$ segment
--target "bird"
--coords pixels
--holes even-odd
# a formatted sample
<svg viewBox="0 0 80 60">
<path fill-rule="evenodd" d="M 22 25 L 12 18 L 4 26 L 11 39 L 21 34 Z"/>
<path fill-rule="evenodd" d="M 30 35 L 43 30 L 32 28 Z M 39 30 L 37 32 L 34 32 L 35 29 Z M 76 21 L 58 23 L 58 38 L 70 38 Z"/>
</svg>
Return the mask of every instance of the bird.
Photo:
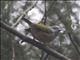
<svg viewBox="0 0 80 60">
<path fill-rule="evenodd" d="M 33 23 L 29 20 L 25 18 L 21 18 L 30 25 L 30 29 L 27 30 L 30 30 L 31 33 L 34 38 L 43 43 L 46 44 L 54 40 L 60 31 L 57 27 L 55 27 L 51 28 L 51 27 L 46 25 L 42 23 L 36 23 L 38 24 Z"/>
</svg>

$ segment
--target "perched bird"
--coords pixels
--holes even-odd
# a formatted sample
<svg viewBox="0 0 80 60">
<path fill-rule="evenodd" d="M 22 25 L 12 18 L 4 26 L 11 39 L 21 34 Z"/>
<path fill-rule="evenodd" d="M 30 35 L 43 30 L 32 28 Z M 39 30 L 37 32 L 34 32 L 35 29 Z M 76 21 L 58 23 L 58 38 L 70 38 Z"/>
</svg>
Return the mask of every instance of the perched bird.
<svg viewBox="0 0 80 60">
<path fill-rule="evenodd" d="M 29 24 L 31 28 L 30 31 L 33 37 L 39 41 L 45 43 L 45 44 L 51 42 L 54 38 L 55 40 L 55 38 L 58 34 L 60 31 L 57 27 L 52 28 L 46 25 L 45 25 L 42 23 L 35 24 L 28 20 L 29 19 L 22 18 L 23 20 Z"/>
</svg>

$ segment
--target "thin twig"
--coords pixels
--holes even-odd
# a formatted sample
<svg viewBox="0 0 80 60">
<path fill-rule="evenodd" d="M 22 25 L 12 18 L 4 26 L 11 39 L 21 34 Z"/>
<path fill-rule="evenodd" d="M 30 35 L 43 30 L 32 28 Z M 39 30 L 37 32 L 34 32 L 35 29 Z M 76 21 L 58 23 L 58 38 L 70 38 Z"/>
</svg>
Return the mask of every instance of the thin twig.
<svg viewBox="0 0 80 60">
<path fill-rule="evenodd" d="M 15 51 L 14 44 L 14 40 L 12 40 L 12 60 L 15 60 Z"/>
<path fill-rule="evenodd" d="M 44 60 L 48 60 L 47 59 L 49 55 L 47 54 L 44 58 Z"/>
<path fill-rule="evenodd" d="M 23 16 L 24 17 L 26 14 L 27 13 L 33 8 L 36 6 L 37 0 L 33 5 L 24 11 L 23 13 L 16 21 L 16 22 L 11 26 L 14 27 L 19 23 Z"/>
<path fill-rule="evenodd" d="M 80 52 L 76 44 L 73 39 L 71 34 L 69 33 L 68 33 L 70 40 L 74 46 L 78 54 L 80 55 Z"/>
<path fill-rule="evenodd" d="M 46 0 L 44 2 L 45 6 L 45 10 L 44 17 L 44 24 L 46 24 L 47 17 L 46 12 L 47 14 L 46 7 Z"/>
</svg>

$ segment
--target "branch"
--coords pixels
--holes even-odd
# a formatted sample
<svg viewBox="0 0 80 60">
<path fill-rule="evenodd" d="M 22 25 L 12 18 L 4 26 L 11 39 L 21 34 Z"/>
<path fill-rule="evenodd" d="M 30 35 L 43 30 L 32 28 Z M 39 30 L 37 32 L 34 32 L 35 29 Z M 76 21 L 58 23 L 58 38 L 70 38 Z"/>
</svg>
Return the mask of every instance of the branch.
<svg viewBox="0 0 80 60">
<path fill-rule="evenodd" d="M 10 27 L 1 21 L 0 22 L 0 28 L 2 28 L 17 36 L 24 41 L 29 43 L 39 48 L 40 49 L 41 49 L 46 52 L 46 53 L 51 55 L 62 60 L 72 60 L 67 57 L 63 55 L 52 49 L 48 47 L 43 44 L 41 44 L 41 43 L 31 39 L 20 33 L 14 29 Z"/>
<path fill-rule="evenodd" d="M 65 25 L 66 21 L 65 23 L 66 19 L 66 16 L 61 13 L 60 10 L 54 7 L 55 11 L 56 9 L 56 14 L 58 14 L 59 19 L 64 25 L 65 26 L 66 30 L 68 30 L 66 27 L 68 26 Z M 72 42 L 76 40 L 73 40 L 72 36 L 73 32 L 71 34 L 71 32 L 68 34 L 71 42 L 78 53 L 80 56 L 80 52 L 78 48 L 77 49 L 77 45 L 75 45 L 75 42 Z M 78 39 L 77 36 L 76 38 Z M 67 33 L 68 33 L 69 32 L 67 32 Z M 74 37 L 75 37 L 75 36 L 74 35 Z"/>
<path fill-rule="evenodd" d="M 33 7 L 34 9 L 35 4 L 36 6 L 37 0 L 32 6 L 25 10 L 21 16 L 20 16 L 12 26 L 13 27 L 14 27 L 19 23 L 23 16 L 24 17 L 25 16 L 27 12 L 29 12 Z"/>
<path fill-rule="evenodd" d="M 77 45 L 73 39 L 72 35 L 69 33 L 68 34 L 70 39 L 72 43 L 76 49 L 77 52 L 80 56 L 80 52 Z"/>
</svg>

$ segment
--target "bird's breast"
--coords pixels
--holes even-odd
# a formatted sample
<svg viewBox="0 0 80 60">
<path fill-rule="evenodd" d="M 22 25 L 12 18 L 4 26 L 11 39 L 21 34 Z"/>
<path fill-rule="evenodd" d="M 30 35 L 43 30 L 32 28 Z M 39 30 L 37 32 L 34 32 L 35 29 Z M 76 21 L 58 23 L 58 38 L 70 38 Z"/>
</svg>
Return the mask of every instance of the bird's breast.
<svg viewBox="0 0 80 60">
<path fill-rule="evenodd" d="M 38 31 L 32 30 L 31 33 L 33 36 L 33 37 L 42 42 L 47 43 L 48 43 L 54 39 L 53 33 L 49 33 L 51 34 L 41 31 Z"/>
</svg>

